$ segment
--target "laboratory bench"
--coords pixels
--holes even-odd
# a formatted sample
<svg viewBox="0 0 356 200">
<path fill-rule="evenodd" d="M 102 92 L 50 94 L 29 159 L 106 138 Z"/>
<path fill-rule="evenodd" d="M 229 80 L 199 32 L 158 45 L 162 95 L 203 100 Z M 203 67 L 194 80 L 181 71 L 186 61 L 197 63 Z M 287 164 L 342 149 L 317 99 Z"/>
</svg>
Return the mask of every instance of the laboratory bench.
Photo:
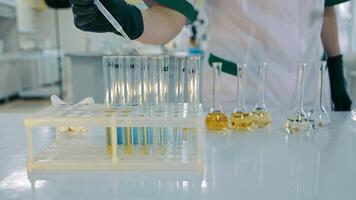
<svg viewBox="0 0 356 200">
<path fill-rule="evenodd" d="M 337 199 L 350 200 L 356 198 L 355 184 L 356 180 L 356 122 L 351 120 L 348 112 L 333 113 L 331 115 L 332 124 L 328 129 L 320 131 L 309 137 L 300 135 L 286 135 L 282 128 L 283 118 L 274 117 L 272 125 L 269 129 L 236 133 L 205 133 L 203 141 L 204 147 L 204 169 L 202 173 L 192 172 L 166 171 L 119 171 L 115 170 L 105 171 L 91 170 L 83 171 L 79 170 L 71 171 L 39 171 L 27 172 L 26 166 L 27 156 L 27 145 L 23 114 L 0 114 L 0 121 L 0 194 L 0 199 L 117 199 L 250 199 L 297 200 L 301 199 L 326 200 L 333 200 Z M 52 139 L 48 134 L 41 134 L 39 139 L 32 142 L 39 144 Z"/>
</svg>

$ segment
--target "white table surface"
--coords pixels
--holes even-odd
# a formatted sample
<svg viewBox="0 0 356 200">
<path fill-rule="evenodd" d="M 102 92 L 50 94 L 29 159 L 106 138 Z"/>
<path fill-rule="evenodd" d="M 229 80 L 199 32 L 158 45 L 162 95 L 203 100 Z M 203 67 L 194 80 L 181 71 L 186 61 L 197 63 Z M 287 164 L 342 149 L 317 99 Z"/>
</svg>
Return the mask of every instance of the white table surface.
<svg viewBox="0 0 356 200">
<path fill-rule="evenodd" d="M 331 200 L 349 200 L 356 199 L 356 123 L 350 120 L 349 113 L 332 113 L 331 117 L 333 122 L 329 130 L 317 133 L 313 138 L 308 138 L 299 136 L 287 137 L 281 129 L 281 120 L 275 120 L 273 125 L 269 130 L 247 133 L 228 134 L 224 135 L 210 134 L 205 135 L 205 162 L 204 174 L 169 172 L 134 172 L 100 171 L 46 172 L 27 173 L 25 165 L 27 157 L 27 149 L 25 131 L 23 124 L 23 115 L 13 114 L 0 114 L 0 199 L 47 199 L 186 199 L 255 199 L 292 200 L 296 199 Z M 43 135 L 43 141 L 50 139 Z"/>
</svg>

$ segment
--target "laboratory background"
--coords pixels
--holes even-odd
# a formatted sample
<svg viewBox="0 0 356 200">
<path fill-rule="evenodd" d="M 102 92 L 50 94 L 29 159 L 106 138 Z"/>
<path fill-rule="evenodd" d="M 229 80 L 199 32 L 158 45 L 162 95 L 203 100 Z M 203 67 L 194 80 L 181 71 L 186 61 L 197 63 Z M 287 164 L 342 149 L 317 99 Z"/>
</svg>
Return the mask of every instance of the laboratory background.
<svg viewBox="0 0 356 200">
<path fill-rule="evenodd" d="M 55 9 L 48 6 L 44 0 L 0 0 L 0 199 L 220 199 L 356 199 L 355 183 L 356 179 L 356 2 L 352 0 L 335 6 L 340 49 L 343 56 L 343 69 L 346 90 L 353 104 L 350 109 L 338 111 L 331 106 L 330 85 L 325 59 L 316 59 L 312 64 L 299 60 L 293 61 L 293 80 L 297 82 L 289 88 L 281 83 L 280 88 L 270 88 L 271 76 L 266 77 L 274 63 L 260 62 L 254 66 L 252 75 L 249 63 L 232 64 L 232 72 L 223 71 L 227 62 L 211 54 L 209 42 L 209 31 L 216 22 L 211 19 L 213 4 L 211 0 L 196 0 L 193 7 L 198 13 L 194 22 L 187 22 L 178 34 L 171 40 L 159 45 L 146 44 L 111 33 L 98 33 L 82 31 L 74 24 L 72 8 Z M 276 110 L 270 96 L 276 92 L 285 91 L 294 96 L 288 102 L 288 109 Z M 244 45 L 247 52 L 258 48 L 250 37 L 246 37 Z M 142 0 L 126 0 L 140 9 L 148 9 Z M 307 76 L 310 64 L 316 66 L 316 79 Z M 96 5 L 105 18 L 110 22 L 110 14 L 100 9 L 100 0 Z M 310 80 L 314 81 L 315 91 L 308 90 Z M 255 57 L 241 56 L 250 62 Z M 309 96 L 315 97 L 315 102 L 309 103 Z M 110 25 L 120 32 L 111 20 Z M 252 35 L 260 30 L 250 30 Z M 212 69 L 207 74 L 204 68 Z M 223 87 L 230 83 L 229 89 Z M 251 85 L 250 79 L 256 80 Z"/>
</svg>

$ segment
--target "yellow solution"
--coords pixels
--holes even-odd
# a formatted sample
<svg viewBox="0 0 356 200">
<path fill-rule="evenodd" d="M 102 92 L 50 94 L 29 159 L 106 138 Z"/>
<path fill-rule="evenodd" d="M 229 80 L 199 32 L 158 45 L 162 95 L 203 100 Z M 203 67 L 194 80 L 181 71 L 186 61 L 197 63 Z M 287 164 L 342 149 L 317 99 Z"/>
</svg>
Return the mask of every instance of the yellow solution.
<svg viewBox="0 0 356 200">
<path fill-rule="evenodd" d="M 106 153 L 111 156 L 112 155 L 112 151 L 111 138 L 111 130 L 110 128 L 106 128 L 106 145 L 107 143 L 106 148 Z"/>
<path fill-rule="evenodd" d="M 157 145 L 157 151 L 158 155 L 163 156 L 165 155 L 167 151 L 167 147 L 165 137 L 164 128 L 155 128 L 156 141 L 155 141 Z"/>
<path fill-rule="evenodd" d="M 230 125 L 231 129 L 238 130 L 242 130 L 242 131 L 246 130 L 250 130 L 254 125 L 254 121 L 252 113 L 248 112 L 234 112 L 231 114 L 230 121 Z"/>
<path fill-rule="evenodd" d="M 254 110 L 252 113 L 255 126 L 258 128 L 265 128 L 269 126 L 271 124 L 272 120 L 270 115 L 269 112 L 261 110 Z"/>
<path fill-rule="evenodd" d="M 125 127 L 124 129 L 123 127 L 124 133 L 124 154 L 129 155 L 133 155 L 134 153 L 133 136 L 133 132 L 132 128 L 129 128 Z"/>
<path fill-rule="evenodd" d="M 288 133 L 293 134 L 307 133 L 310 129 L 310 123 L 307 117 L 303 116 L 302 116 L 299 118 L 296 117 L 288 118 L 285 124 L 285 128 Z"/>
<path fill-rule="evenodd" d="M 140 142 L 139 140 L 140 145 L 139 152 L 140 155 L 148 155 L 149 153 L 149 143 L 148 132 L 147 128 L 143 128 L 139 130 L 143 131 L 143 133 L 138 133 L 143 135 L 140 138 Z"/>
<path fill-rule="evenodd" d="M 210 112 L 212 113 L 208 113 L 205 120 L 206 126 L 208 130 L 225 130 L 227 127 L 228 123 L 228 119 L 225 113 L 219 112 Z"/>
</svg>

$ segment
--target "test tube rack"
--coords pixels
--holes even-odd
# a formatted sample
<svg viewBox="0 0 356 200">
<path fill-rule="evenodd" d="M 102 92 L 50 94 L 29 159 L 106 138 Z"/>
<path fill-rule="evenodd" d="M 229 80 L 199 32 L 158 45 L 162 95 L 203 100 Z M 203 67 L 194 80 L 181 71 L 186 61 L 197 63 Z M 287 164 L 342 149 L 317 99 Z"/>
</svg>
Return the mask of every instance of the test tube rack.
<svg viewBox="0 0 356 200">
<path fill-rule="evenodd" d="M 202 131 L 203 119 L 201 114 L 190 114 L 187 108 L 187 104 L 178 105 L 171 103 L 166 105 L 167 109 L 167 113 L 163 117 L 157 116 L 143 115 L 138 111 L 139 107 L 131 107 L 131 112 L 129 113 L 118 111 L 110 113 L 105 111 L 105 105 L 101 104 L 81 105 L 82 104 L 66 105 L 53 105 L 45 109 L 29 115 L 25 117 L 24 123 L 27 131 L 28 153 L 28 158 L 27 167 L 28 171 L 37 170 L 147 170 L 162 171 L 160 170 L 187 171 L 203 171 L 203 156 Z M 112 145 L 110 156 L 106 151 L 106 135 L 105 129 L 110 128 L 110 133 L 111 141 L 117 141 L 117 127 L 151 127 L 155 128 L 164 127 L 168 130 L 174 129 L 193 130 L 189 132 L 196 141 L 192 142 L 187 145 L 194 145 L 194 148 L 180 149 L 180 156 L 174 156 L 175 152 L 166 151 L 165 155 L 156 155 L 154 150 L 148 155 L 140 155 L 135 152 L 130 156 L 125 155 L 121 153 L 120 145 Z M 38 134 L 52 134 L 53 137 L 48 137 L 53 140 L 46 146 L 33 137 Z M 86 127 L 87 132 L 79 133 L 61 132 L 61 127 Z M 178 107 L 184 111 L 184 115 L 175 116 L 174 111 Z M 34 150 L 35 145 L 42 146 L 42 149 L 36 152 Z M 164 134 L 171 134 L 168 131 Z"/>
</svg>

